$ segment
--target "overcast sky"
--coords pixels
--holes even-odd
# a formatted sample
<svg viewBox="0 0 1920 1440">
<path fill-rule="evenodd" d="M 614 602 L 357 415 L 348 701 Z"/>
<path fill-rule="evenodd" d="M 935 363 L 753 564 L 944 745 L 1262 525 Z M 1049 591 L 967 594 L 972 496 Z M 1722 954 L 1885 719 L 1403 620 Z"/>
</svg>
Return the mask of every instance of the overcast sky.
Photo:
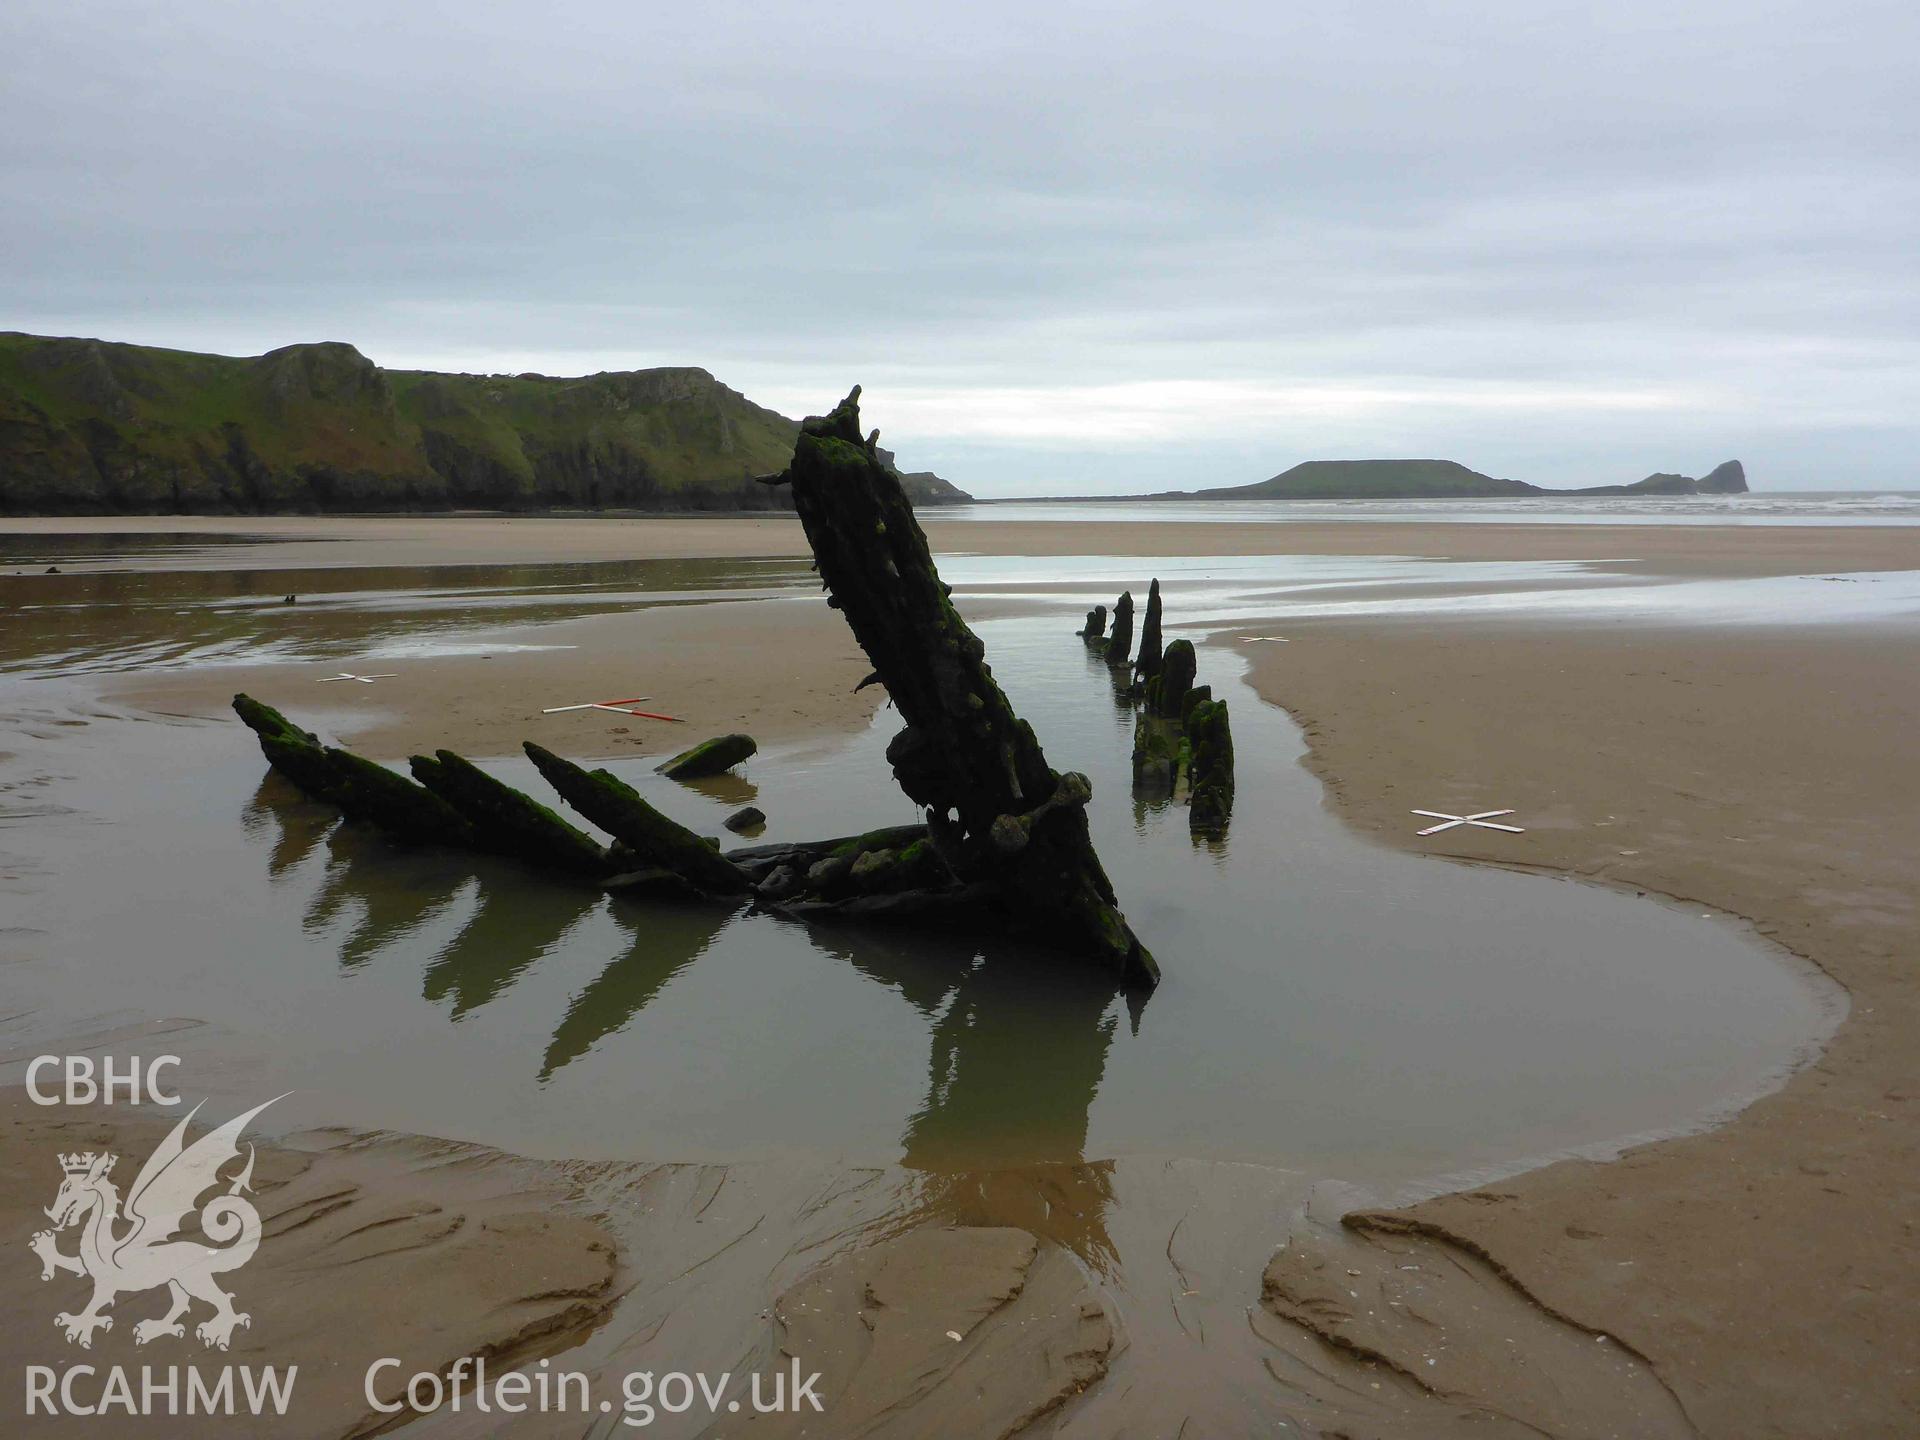
<svg viewBox="0 0 1920 1440">
<path fill-rule="evenodd" d="M 1472 4 L 1127 4 L 663 5 L 646 0 L 292 5 L 12 0 L 0 9 L 0 327 L 250 354 L 295 340 L 346 339 L 386 366 L 559 373 L 691 363 L 789 415 L 821 410 L 859 380 L 868 417 L 909 468 L 935 468 L 980 495 L 1187 488 L 1258 480 L 1306 457 L 1439 456 L 1539 484 L 1606 483 L 1740 457 L 1763 489 L 1920 487 L 1920 6 L 1847 0 L 1479 0 Z"/>
</svg>

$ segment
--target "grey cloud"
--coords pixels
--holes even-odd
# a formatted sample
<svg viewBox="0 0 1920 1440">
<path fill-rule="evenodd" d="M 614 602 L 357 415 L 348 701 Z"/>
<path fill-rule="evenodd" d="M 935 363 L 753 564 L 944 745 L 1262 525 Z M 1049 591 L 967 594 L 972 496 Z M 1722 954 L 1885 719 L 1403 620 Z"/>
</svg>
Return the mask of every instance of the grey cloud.
<svg viewBox="0 0 1920 1440">
<path fill-rule="evenodd" d="M 813 409 L 861 378 L 883 414 L 889 389 L 953 397 L 952 421 L 889 427 L 889 443 L 984 493 L 1242 482 L 1312 454 L 1439 453 L 1530 479 L 1600 482 L 1742 454 L 1762 485 L 1918 484 L 1920 112 L 1911 102 L 1920 23 L 1905 7 L 1786 0 L 1770 5 L 1620 5 L 1344 6 L 1283 15 L 1273 5 L 1040 7 L 500 6 L 14 4 L 0 16 L 1 325 L 243 351 L 319 336 L 351 339 L 385 363 L 564 371 L 658 363 L 701 363 L 750 394 Z M 1240 416 L 1200 403 L 1181 442 L 1080 433 L 1035 438 L 992 397 L 1157 382 L 1432 394 L 1446 387 L 1668 395 L 1681 404 L 1591 409 L 1392 402 L 1337 417 L 1282 406 Z"/>
</svg>

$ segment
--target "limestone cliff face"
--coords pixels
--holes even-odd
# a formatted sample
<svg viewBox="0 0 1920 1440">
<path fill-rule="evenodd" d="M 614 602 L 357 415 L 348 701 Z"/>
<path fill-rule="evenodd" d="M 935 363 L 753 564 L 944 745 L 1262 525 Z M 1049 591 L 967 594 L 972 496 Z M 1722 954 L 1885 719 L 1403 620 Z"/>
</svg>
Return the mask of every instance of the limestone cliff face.
<svg viewBox="0 0 1920 1440">
<path fill-rule="evenodd" d="M 1698 492 L 1704 494 L 1721 494 L 1748 493 L 1748 486 L 1743 466 L 1737 459 L 1721 463 L 1697 482 Z"/>
<path fill-rule="evenodd" d="M 0 513 L 279 512 L 574 508 L 741 509 L 784 505 L 785 496 L 753 483 L 753 476 L 781 468 L 792 451 L 797 423 L 746 399 L 700 368 L 676 367 L 563 379 L 536 375 L 490 376 L 383 370 L 347 343 L 298 344 L 244 359 L 86 340 L 0 334 Z M 917 505 L 970 498 L 935 475 L 903 477 Z"/>
<path fill-rule="evenodd" d="M 1565 492 L 1540 492 L 1595 496 L 1650 495 L 1690 496 L 1694 495 L 1747 493 L 1748 488 L 1743 467 L 1738 460 L 1730 460 L 1719 465 L 1705 477 L 1699 478 L 1673 473 L 1656 473 L 1630 485 L 1593 487 Z"/>
</svg>

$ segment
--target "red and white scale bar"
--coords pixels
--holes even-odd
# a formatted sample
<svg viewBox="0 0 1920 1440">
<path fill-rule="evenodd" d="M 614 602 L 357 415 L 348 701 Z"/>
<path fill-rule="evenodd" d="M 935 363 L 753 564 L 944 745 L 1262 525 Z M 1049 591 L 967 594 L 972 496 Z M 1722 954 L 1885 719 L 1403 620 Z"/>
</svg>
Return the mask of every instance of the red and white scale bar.
<svg viewBox="0 0 1920 1440">
<path fill-rule="evenodd" d="M 652 697 L 630 697 L 623 699 L 614 699 L 565 705 L 543 709 L 541 713 L 550 714 L 589 710 L 597 710 L 681 724 L 677 717 L 634 709 L 629 707 L 648 701 Z"/>
</svg>

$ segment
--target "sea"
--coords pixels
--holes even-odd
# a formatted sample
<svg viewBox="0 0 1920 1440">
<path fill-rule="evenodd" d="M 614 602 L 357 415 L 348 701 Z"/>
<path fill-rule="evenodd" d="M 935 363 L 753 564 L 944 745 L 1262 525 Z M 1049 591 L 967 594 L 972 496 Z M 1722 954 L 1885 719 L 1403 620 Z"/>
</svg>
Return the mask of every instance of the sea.
<svg viewBox="0 0 1920 1440">
<path fill-rule="evenodd" d="M 942 508 L 935 512 L 941 520 L 1107 521 L 1157 523 L 1176 521 L 1248 524 L 1367 522 L 1636 525 L 1906 526 L 1920 524 L 1920 491 L 1879 490 L 1875 491 L 1771 492 L 1708 496 L 1628 496 L 1575 499 L 1561 496 L 1473 499 L 1333 500 L 1235 500 L 1135 501 L 1112 499 L 1068 500 L 995 500 Z"/>
</svg>

